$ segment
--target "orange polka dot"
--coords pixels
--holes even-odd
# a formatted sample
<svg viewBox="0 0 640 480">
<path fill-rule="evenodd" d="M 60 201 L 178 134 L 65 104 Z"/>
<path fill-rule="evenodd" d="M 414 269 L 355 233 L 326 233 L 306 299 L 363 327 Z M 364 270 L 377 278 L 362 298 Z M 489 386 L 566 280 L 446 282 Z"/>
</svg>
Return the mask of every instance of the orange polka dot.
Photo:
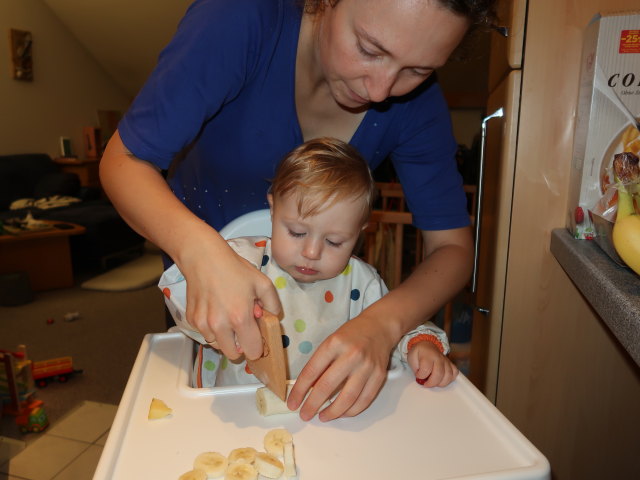
<svg viewBox="0 0 640 480">
<path fill-rule="evenodd" d="M 262 240 L 262 241 L 255 242 L 255 246 L 260 247 L 265 247 L 267 243 L 266 240 Z"/>
<path fill-rule="evenodd" d="M 165 287 L 162 291 L 164 295 L 168 298 L 170 298 L 171 294 L 171 292 L 169 288 L 167 287 Z"/>
<path fill-rule="evenodd" d="M 331 291 L 326 291 L 325 294 L 325 300 L 328 304 L 329 303 L 333 302 L 334 298 L 334 296 Z"/>
<path fill-rule="evenodd" d="M 248 374 L 252 374 L 252 373 L 251 369 L 250 369 L 248 364 L 245 363 L 245 372 Z"/>
</svg>

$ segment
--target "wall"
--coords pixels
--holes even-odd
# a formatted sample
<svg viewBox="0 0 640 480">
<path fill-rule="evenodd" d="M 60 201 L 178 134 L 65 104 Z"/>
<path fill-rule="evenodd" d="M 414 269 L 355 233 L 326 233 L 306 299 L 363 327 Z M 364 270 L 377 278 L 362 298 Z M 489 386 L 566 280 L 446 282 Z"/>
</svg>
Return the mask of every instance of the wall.
<svg viewBox="0 0 640 480">
<path fill-rule="evenodd" d="M 564 227 L 571 158 L 583 31 L 593 14 L 602 9 L 615 10 L 637 7 L 637 0 L 529 0 L 516 171 L 498 385 L 497 406 L 549 459 L 555 480 L 639 478 L 640 412 L 640 369 L 622 348 L 549 251 L 551 229 Z"/>
<path fill-rule="evenodd" d="M 41 0 L 1 0 L 0 5 L 0 28 L 2 41 L 0 47 L 0 139 L 0 154 L 43 152 L 53 156 L 59 156 L 59 136 L 66 136 L 71 138 L 76 153 L 82 154 L 82 127 L 87 126 L 97 126 L 97 109 L 126 111 L 130 99 L 113 81 L 83 47 L 67 30 Z M 33 36 L 33 62 L 34 80 L 30 82 L 17 81 L 12 78 L 8 33 L 10 28 L 30 31 Z"/>
</svg>

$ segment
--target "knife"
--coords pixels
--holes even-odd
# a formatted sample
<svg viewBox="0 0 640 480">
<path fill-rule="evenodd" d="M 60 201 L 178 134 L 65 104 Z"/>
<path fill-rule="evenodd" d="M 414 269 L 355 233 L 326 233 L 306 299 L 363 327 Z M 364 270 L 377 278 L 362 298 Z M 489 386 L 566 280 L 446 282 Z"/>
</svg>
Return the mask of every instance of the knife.
<svg viewBox="0 0 640 480">
<path fill-rule="evenodd" d="M 287 385 L 286 376 L 286 363 L 282 337 L 281 325 L 279 320 L 276 316 L 263 309 L 263 314 L 256 319 L 263 339 L 263 356 L 255 360 L 246 360 L 251 371 L 264 385 L 281 399 L 286 402 Z"/>
</svg>

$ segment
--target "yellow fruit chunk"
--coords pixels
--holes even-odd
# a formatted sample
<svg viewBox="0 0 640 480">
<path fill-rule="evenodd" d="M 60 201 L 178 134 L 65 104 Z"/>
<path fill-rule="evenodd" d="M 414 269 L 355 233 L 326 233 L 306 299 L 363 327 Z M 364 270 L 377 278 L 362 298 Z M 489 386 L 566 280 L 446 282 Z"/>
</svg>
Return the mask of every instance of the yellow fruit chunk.
<svg viewBox="0 0 640 480">
<path fill-rule="evenodd" d="M 161 399 L 153 398 L 151 402 L 148 415 L 148 419 L 151 420 L 157 419 L 164 418 L 172 414 L 172 409 L 167 406 Z"/>
</svg>

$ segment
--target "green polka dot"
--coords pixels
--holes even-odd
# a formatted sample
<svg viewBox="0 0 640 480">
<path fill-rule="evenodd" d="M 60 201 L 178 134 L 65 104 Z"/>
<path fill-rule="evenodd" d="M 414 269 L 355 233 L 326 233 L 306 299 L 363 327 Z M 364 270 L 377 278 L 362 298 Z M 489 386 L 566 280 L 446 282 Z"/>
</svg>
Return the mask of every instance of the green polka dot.
<svg viewBox="0 0 640 480">
<path fill-rule="evenodd" d="M 306 323 L 305 321 L 301 319 L 297 319 L 294 323 L 294 327 L 297 332 L 304 332 L 306 329 Z"/>
<path fill-rule="evenodd" d="M 350 274 L 352 269 L 352 265 L 351 264 L 347 264 L 347 265 L 343 271 L 342 270 L 342 275 L 348 275 Z"/>
<path fill-rule="evenodd" d="M 216 366 L 215 362 L 208 360 L 206 361 L 205 361 L 203 365 L 204 369 L 211 371 L 215 370 Z"/>
<path fill-rule="evenodd" d="M 286 279 L 284 277 L 280 276 L 281 277 L 277 277 L 274 281 L 274 284 L 277 289 L 282 289 L 286 287 L 287 283 Z"/>
<path fill-rule="evenodd" d="M 222 357 L 221 364 L 221 369 L 225 370 L 228 366 L 228 361 L 227 357 Z"/>
</svg>

